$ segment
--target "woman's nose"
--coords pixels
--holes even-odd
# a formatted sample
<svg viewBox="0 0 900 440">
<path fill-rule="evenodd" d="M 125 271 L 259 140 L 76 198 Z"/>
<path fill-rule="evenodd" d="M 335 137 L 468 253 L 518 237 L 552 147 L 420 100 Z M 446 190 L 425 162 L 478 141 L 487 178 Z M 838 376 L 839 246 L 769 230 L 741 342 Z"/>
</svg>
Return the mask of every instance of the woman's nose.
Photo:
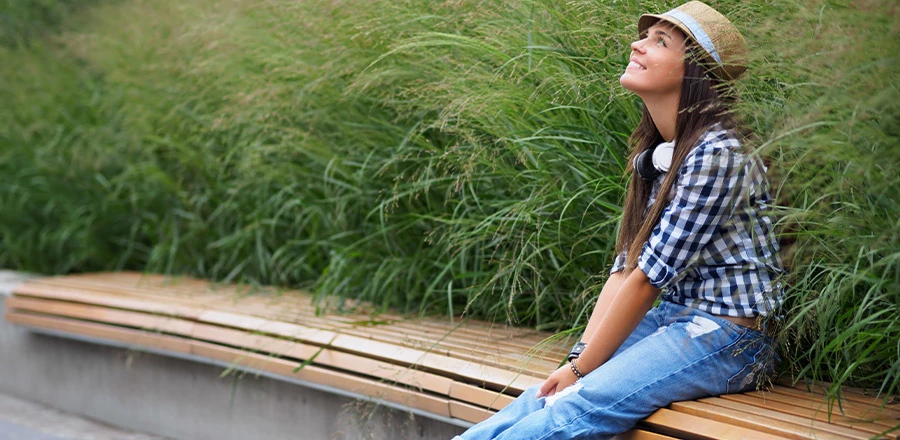
<svg viewBox="0 0 900 440">
<path fill-rule="evenodd" d="M 632 50 L 636 51 L 643 52 L 643 44 L 644 39 L 640 39 L 631 43 L 631 46 Z"/>
</svg>

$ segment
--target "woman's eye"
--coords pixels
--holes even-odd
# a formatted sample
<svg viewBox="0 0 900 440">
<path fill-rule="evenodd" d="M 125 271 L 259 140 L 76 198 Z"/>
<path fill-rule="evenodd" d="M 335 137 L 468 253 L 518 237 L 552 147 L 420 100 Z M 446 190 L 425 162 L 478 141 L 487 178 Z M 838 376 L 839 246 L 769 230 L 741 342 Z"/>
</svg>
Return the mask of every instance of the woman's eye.
<svg viewBox="0 0 900 440">
<path fill-rule="evenodd" d="M 667 47 L 663 37 L 662 38 L 661 36 L 657 38 L 657 42 L 656 42 L 658 46 Z"/>
</svg>

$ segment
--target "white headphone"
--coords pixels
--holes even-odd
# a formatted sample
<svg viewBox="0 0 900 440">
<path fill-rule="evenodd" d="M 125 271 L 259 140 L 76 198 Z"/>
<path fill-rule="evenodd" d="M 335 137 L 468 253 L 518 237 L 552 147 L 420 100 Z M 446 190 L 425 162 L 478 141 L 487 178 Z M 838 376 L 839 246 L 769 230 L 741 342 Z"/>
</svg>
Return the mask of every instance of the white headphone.
<svg viewBox="0 0 900 440">
<path fill-rule="evenodd" d="M 667 172 L 670 168 L 674 151 L 675 141 L 661 143 L 652 149 L 646 150 L 634 158 L 633 163 L 634 168 L 642 179 L 649 181 L 653 180 L 660 175 Z"/>
</svg>

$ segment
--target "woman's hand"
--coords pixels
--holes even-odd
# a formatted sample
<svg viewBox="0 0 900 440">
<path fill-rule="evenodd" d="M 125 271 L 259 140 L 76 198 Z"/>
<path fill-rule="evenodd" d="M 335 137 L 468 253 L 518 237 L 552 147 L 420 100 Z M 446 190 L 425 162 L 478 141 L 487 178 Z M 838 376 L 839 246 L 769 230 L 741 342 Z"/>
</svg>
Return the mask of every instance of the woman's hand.
<svg viewBox="0 0 900 440">
<path fill-rule="evenodd" d="M 577 378 L 568 363 L 565 364 L 549 376 L 541 387 L 537 395 L 538 398 L 551 396 L 563 390 L 576 382 Z"/>
</svg>

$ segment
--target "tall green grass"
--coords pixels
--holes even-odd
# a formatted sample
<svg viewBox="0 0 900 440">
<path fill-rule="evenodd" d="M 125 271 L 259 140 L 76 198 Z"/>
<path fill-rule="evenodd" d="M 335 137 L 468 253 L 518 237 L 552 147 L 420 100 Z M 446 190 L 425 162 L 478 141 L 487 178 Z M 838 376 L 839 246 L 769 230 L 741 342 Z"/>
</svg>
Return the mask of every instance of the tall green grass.
<svg viewBox="0 0 900 440">
<path fill-rule="evenodd" d="M 784 254 L 791 270 L 786 327 L 782 345 L 795 374 L 833 381 L 832 396 L 836 397 L 841 384 L 865 384 L 887 394 L 896 394 L 900 387 L 900 123 L 900 75 L 898 71 L 897 28 L 897 7 L 868 1 L 799 7 L 793 22 L 807 25 L 765 30 L 773 39 L 784 38 L 793 44 L 768 43 L 776 50 L 766 64 L 779 72 L 786 87 L 784 112 L 776 114 L 767 125 L 777 128 L 763 139 L 765 150 L 773 160 L 773 175 L 784 210 L 782 221 L 782 237 L 791 243 Z M 751 114 L 760 114 L 765 107 L 759 105 Z"/>
<path fill-rule="evenodd" d="M 20 17 L 16 29 L 43 29 L 29 44 L 0 45 L 0 216 L 0 266 L 50 273 L 119 269 L 191 274 L 213 279 L 311 288 L 324 306 L 332 298 L 357 298 L 410 312 L 473 316 L 560 331 L 582 325 L 610 265 L 623 192 L 627 136 L 639 118 L 638 101 L 617 86 L 641 12 L 666 10 L 673 2 L 508 1 L 417 2 L 412 0 L 348 1 L 178 2 L 104 2 L 73 10 L 53 28 Z M 878 2 L 715 1 L 745 32 L 755 54 L 749 76 L 738 84 L 745 97 L 740 108 L 770 164 L 791 273 L 783 346 L 788 370 L 813 378 L 897 392 L 900 375 L 900 309 L 898 96 L 895 6 Z"/>
<path fill-rule="evenodd" d="M 12 47 L 23 46 L 28 46 L 33 42 L 40 39 L 44 33 L 57 30 L 78 7 L 77 6 L 85 7 L 95 2 L 79 2 L 78 6 L 74 0 L 3 0 L 0 4 L 0 46 Z"/>
</svg>

